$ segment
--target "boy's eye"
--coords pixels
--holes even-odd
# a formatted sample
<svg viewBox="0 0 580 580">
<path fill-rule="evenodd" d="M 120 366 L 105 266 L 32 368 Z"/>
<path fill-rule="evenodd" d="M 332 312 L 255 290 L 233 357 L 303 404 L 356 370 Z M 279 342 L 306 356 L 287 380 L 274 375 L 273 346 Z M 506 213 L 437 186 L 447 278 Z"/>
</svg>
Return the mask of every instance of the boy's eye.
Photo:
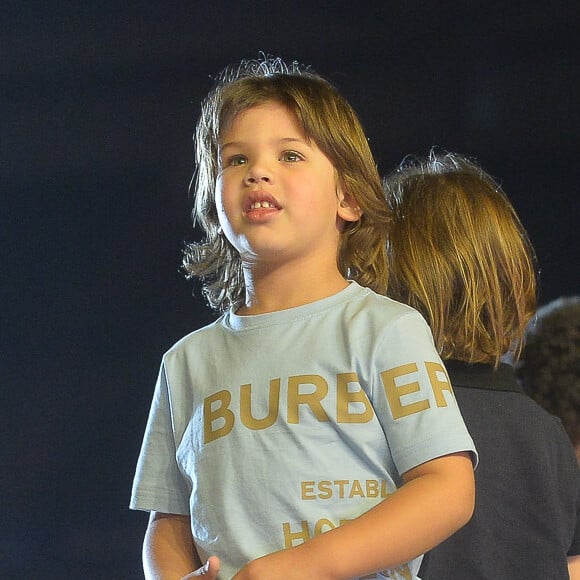
<svg viewBox="0 0 580 580">
<path fill-rule="evenodd" d="M 226 160 L 226 165 L 231 166 L 239 166 L 244 164 L 247 163 L 247 159 L 244 155 L 238 154 L 239 155 L 234 155 L 230 157 Z"/>
<path fill-rule="evenodd" d="M 298 153 L 294 151 L 286 151 L 282 153 L 281 157 L 280 157 L 282 161 L 291 162 L 295 162 L 303 160 L 303 156 Z"/>
</svg>

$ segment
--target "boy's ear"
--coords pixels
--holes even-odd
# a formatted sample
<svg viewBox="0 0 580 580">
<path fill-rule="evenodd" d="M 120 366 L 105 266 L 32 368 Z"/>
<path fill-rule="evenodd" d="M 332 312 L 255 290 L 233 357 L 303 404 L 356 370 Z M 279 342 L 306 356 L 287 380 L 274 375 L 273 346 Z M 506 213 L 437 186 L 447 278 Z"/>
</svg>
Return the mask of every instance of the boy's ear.
<svg viewBox="0 0 580 580">
<path fill-rule="evenodd" d="M 362 211 L 354 199 L 349 195 L 345 195 L 342 191 L 340 187 L 337 187 L 337 197 L 339 202 L 338 206 L 337 215 L 346 222 L 354 222 L 359 220 L 362 214 Z"/>
</svg>

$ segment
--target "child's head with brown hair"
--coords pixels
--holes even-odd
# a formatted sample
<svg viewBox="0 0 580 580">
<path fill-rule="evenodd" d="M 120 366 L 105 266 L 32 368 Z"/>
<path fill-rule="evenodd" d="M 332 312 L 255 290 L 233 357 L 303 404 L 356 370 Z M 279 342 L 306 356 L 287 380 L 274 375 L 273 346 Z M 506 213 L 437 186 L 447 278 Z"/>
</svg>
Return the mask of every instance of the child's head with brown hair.
<svg viewBox="0 0 580 580">
<path fill-rule="evenodd" d="M 528 394 L 552 414 L 560 418 L 575 448 L 580 462 L 580 295 L 560 297 L 541 307 L 529 323 L 526 330 L 524 347 L 519 361 L 516 367 L 516 374 Z"/>
<path fill-rule="evenodd" d="M 425 159 L 407 158 L 396 171 L 383 180 L 384 188 L 394 214 L 388 245 L 389 275 L 389 296 L 412 306 L 422 313 L 431 327 L 437 347 L 443 359 L 456 359 L 473 363 L 499 364 L 502 355 L 510 351 L 516 359 L 520 352 L 526 325 L 536 308 L 536 283 L 533 248 L 513 207 L 497 182 L 473 161 L 454 153 L 436 153 L 433 149 Z"/>
<path fill-rule="evenodd" d="M 390 212 L 384 198 L 379 175 L 365 135 L 356 113 L 335 87 L 308 68 L 295 63 L 287 64 L 278 58 L 265 57 L 260 59 L 243 61 L 235 67 L 228 67 L 219 77 L 216 85 L 204 101 L 195 134 L 196 152 L 196 171 L 192 185 L 195 197 L 194 218 L 205 234 L 204 242 L 187 244 L 184 256 L 184 267 L 190 277 L 196 276 L 204 279 L 204 293 L 213 309 L 224 310 L 243 301 L 245 288 L 241 257 L 223 234 L 216 207 L 216 183 L 219 173 L 219 152 L 221 139 L 240 115 L 250 109 L 270 103 L 282 105 L 297 119 L 307 139 L 313 141 L 334 167 L 338 186 L 348 201 L 360 211 L 360 217 L 355 221 L 345 223 L 340 235 L 337 264 L 342 275 L 380 292 L 385 293 L 387 282 L 385 243 L 390 221 Z"/>
</svg>

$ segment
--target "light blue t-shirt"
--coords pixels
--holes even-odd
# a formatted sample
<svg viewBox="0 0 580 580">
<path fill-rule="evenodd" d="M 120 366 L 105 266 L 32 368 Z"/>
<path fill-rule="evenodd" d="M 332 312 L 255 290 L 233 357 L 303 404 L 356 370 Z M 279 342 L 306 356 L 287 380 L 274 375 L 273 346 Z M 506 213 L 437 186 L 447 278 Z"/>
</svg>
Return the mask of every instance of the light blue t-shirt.
<svg viewBox="0 0 580 580">
<path fill-rule="evenodd" d="M 164 355 L 133 486 L 130 508 L 191 515 L 193 537 L 203 560 L 212 554 L 221 557 L 221 578 L 230 579 L 246 562 L 277 550 L 296 545 L 364 513 L 402 485 L 401 474 L 429 460 L 458 451 L 476 451 L 457 407 L 448 377 L 436 351 L 428 325 L 415 310 L 351 282 L 346 289 L 326 299 L 287 310 L 255 316 L 237 316 L 231 310 L 212 324 L 186 336 Z M 397 569 L 376 574 L 377 578 L 415 579 L 421 557 Z"/>
</svg>

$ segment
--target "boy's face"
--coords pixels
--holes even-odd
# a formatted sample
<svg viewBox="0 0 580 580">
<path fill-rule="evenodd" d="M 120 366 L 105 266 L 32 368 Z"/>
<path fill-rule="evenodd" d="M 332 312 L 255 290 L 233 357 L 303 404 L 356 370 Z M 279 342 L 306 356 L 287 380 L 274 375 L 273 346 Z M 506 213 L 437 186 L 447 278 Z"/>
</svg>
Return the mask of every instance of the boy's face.
<svg viewBox="0 0 580 580">
<path fill-rule="evenodd" d="M 303 258 L 335 261 L 343 221 L 355 221 L 359 217 L 357 212 L 346 203 L 339 189 L 333 165 L 312 140 L 307 139 L 295 115 L 278 102 L 268 102 L 240 113 L 220 140 L 219 155 L 219 169 L 216 185 L 216 206 L 220 224 L 227 238 L 240 254 L 243 261 L 250 264 L 266 263 L 279 264 L 285 261 Z"/>
</svg>

